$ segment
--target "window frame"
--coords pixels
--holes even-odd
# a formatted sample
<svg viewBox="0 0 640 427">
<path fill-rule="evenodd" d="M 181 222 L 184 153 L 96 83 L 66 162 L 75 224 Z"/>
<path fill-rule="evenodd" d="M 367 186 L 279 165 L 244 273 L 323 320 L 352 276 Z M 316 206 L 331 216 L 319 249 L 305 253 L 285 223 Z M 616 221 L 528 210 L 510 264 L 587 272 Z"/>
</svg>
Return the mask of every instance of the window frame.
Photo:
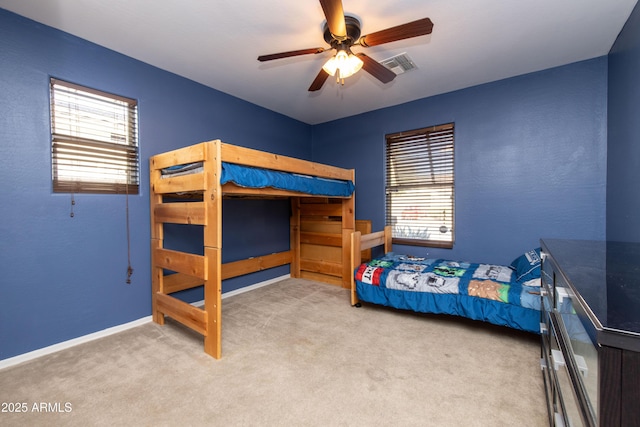
<svg viewBox="0 0 640 427">
<path fill-rule="evenodd" d="M 50 108 L 51 144 L 51 172 L 53 193 L 128 194 L 139 194 L 140 172 L 138 129 L 138 104 L 136 100 L 51 77 L 50 82 Z"/>
<path fill-rule="evenodd" d="M 454 122 L 445 124 L 385 135 L 385 223 L 392 226 L 393 233 L 392 242 L 396 244 L 452 249 L 455 242 L 455 128 Z M 433 227 L 447 238 L 430 238 L 429 229 Z M 432 226 L 437 223 L 440 210 L 443 212 L 440 228 Z M 426 155 L 430 160 L 422 160 L 418 155 Z M 428 182 L 419 176 L 427 176 Z"/>
</svg>

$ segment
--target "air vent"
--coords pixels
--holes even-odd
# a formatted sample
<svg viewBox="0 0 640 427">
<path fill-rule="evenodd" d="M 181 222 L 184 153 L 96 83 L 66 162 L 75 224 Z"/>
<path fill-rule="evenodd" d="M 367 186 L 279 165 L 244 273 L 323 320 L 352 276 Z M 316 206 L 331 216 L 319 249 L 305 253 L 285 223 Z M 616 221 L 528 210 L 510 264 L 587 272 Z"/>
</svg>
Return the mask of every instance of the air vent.
<svg viewBox="0 0 640 427">
<path fill-rule="evenodd" d="M 397 75 L 399 75 L 417 68 L 414 62 L 410 59 L 406 53 L 403 53 L 398 55 L 380 62 L 384 66 L 392 71 Z"/>
</svg>

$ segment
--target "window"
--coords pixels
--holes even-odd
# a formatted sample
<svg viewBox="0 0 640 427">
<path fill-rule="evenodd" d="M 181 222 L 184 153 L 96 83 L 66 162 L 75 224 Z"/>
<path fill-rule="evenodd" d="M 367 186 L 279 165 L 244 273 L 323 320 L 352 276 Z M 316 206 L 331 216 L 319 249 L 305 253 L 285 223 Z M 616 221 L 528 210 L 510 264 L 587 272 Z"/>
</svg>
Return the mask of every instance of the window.
<svg viewBox="0 0 640 427">
<path fill-rule="evenodd" d="M 137 194 L 139 185 L 139 160 L 137 134 L 137 101 L 102 92 L 59 80 L 51 78 L 52 176 L 54 192 L 87 193 Z"/>
<path fill-rule="evenodd" d="M 386 223 L 393 227 L 393 243 L 448 248 L 453 248 L 454 239 L 454 127 L 453 123 L 416 130 L 386 135 Z"/>
</svg>

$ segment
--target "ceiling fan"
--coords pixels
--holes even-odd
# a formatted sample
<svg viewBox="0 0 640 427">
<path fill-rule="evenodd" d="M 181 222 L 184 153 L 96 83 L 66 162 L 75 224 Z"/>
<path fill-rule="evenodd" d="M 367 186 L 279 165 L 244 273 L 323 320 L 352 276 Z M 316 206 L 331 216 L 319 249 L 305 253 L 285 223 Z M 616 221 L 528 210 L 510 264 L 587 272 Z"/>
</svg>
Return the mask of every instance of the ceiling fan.
<svg viewBox="0 0 640 427">
<path fill-rule="evenodd" d="M 354 46 L 368 47 L 429 34 L 432 32 L 433 24 L 429 18 L 425 18 L 362 36 L 360 22 L 357 18 L 344 14 L 341 0 L 319 0 L 326 18 L 324 26 L 324 40 L 329 44 L 330 48 L 317 47 L 259 56 L 257 60 L 261 62 L 309 54 L 318 54 L 335 48 L 336 53 L 322 68 L 312 83 L 308 91 L 318 91 L 331 74 L 344 84 L 344 78 L 349 77 L 362 68 L 374 77 L 383 83 L 388 83 L 396 77 L 395 73 L 382 65 L 372 58 L 363 53 L 353 54 L 350 48 Z"/>
</svg>

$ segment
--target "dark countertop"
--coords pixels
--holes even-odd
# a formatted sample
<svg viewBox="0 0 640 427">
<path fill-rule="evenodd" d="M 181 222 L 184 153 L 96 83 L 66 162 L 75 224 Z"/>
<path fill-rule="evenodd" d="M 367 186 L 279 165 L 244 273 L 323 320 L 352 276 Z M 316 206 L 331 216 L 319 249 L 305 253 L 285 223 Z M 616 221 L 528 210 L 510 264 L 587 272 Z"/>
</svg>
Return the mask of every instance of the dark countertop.
<svg viewBox="0 0 640 427">
<path fill-rule="evenodd" d="M 605 241 L 550 239 L 541 239 L 543 250 L 551 255 L 574 291 L 581 297 L 599 335 L 598 341 L 603 344 L 640 351 L 640 243 Z"/>
</svg>

